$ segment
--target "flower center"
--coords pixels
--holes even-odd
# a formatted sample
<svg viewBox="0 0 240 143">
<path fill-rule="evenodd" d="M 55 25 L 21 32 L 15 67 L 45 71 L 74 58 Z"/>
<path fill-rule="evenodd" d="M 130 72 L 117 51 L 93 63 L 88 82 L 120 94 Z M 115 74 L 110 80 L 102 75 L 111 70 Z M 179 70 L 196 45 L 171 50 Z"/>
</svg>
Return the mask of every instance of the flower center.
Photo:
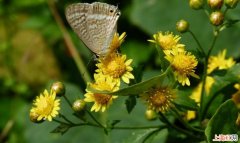
<svg viewBox="0 0 240 143">
<path fill-rule="evenodd" d="M 149 101 L 150 99 L 150 101 L 153 105 L 154 106 L 158 107 L 161 106 L 165 105 L 167 102 L 167 98 L 164 94 L 163 92 L 157 91 L 150 97 Z"/>
<path fill-rule="evenodd" d="M 156 111 L 157 112 L 164 112 L 168 110 L 172 105 L 171 102 L 173 99 L 174 98 L 173 91 L 169 90 L 171 89 L 165 88 L 156 88 L 149 92 L 147 96 L 148 108 Z"/>
<path fill-rule="evenodd" d="M 95 93 L 94 95 L 95 101 L 99 104 L 103 105 L 107 105 L 108 104 L 110 99 L 111 99 L 112 96 L 107 94 L 101 94 Z"/>
<path fill-rule="evenodd" d="M 119 57 L 116 58 L 108 63 L 106 67 L 106 68 L 105 72 L 110 75 L 114 77 L 114 78 L 118 78 L 122 76 L 126 70 L 126 67 L 124 61 Z"/>
<path fill-rule="evenodd" d="M 176 55 L 174 58 L 172 65 L 175 70 L 181 74 L 190 74 L 194 69 L 196 65 L 196 61 L 195 60 L 192 56 L 181 54 L 180 55 Z"/>
<path fill-rule="evenodd" d="M 54 101 L 53 102 L 51 98 L 41 98 L 38 100 L 40 100 L 37 106 L 38 111 L 42 114 L 47 115 L 51 114 L 51 113 L 53 109 L 53 105 Z"/>
</svg>

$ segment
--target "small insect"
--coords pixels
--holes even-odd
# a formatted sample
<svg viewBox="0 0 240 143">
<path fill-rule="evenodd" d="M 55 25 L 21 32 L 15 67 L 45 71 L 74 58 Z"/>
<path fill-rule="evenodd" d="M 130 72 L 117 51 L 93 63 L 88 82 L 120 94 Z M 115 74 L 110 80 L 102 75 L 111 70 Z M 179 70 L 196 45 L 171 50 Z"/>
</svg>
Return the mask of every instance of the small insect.
<svg viewBox="0 0 240 143">
<path fill-rule="evenodd" d="M 98 56 L 103 57 L 107 55 L 109 51 L 109 47 L 112 41 L 114 35 L 117 31 L 117 21 L 121 13 L 120 12 L 118 8 L 118 7 L 104 3 L 96 2 L 90 4 L 88 3 L 80 3 L 72 4 L 67 7 L 65 12 L 66 16 L 68 22 L 72 28 L 87 47 Z"/>
</svg>

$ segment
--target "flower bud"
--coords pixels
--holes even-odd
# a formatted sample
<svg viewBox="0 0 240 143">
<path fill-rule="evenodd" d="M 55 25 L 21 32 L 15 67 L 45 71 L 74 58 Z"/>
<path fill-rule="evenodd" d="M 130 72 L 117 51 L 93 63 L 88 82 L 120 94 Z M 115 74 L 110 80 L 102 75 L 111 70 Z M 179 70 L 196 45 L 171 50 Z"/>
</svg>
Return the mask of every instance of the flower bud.
<svg viewBox="0 0 240 143">
<path fill-rule="evenodd" d="M 239 1 L 240 0 L 224 0 L 224 5 L 225 3 L 226 7 L 231 8 L 235 8 L 237 5 Z"/>
<path fill-rule="evenodd" d="M 212 12 L 210 15 L 210 21 L 213 25 L 218 26 L 222 24 L 224 19 L 224 17 L 223 13 L 219 11 L 214 11 L 216 12 Z"/>
<path fill-rule="evenodd" d="M 223 4 L 223 0 L 209 0 L 207 1 L 210 8 L 216 10 L 221 9 L 221 8 Z"/>
<path fill-rule="evenodd" d="M 75 101 L 74 102 L 72 106 L 72 109 L 76 112 L 80 112 L 84 110 L 86 105 L 85 101 L 80 99 L 79 99 Z"/>
<path fill-rule="evenodd" d="M 185 33 L 188 29 L 189 27 L 189 23 L 187 21 L 183 20 L 179 20 L 176 25 L 176 27 L 177 31 L 181 33 Z"/>
<path fill-rule="evenodd" d="M 51 90 L 57 93 L 55 94 L 58 96 L 63 96 L 65 93 L 65 87 L 63 83 L 61 82 L 54 82 L 51 87 Z"/>
<path fill-rule="evenodd" d="M 156 112 L 150 109 L 148 109 L 147 111 L 146 109 L 145 116 L 147 120 L 154 120 L 158 117 L 157 116 Z"/>
<path fill-rule="evenodd" d="M 193 9 L 197 10 L 202 9 L 203 5 L 203 1 L 201 0 L 189 0 L 189 6 Z"/>
<path fill-rule="evenodd" d="M 39 121 L 37 120 L 39 116 L 36 112 L 32 112 L 30 111 L 29 117 L 32 122 L 35 123 L 41 123 L 45 120 L 41 120 Z"/>
</svg>

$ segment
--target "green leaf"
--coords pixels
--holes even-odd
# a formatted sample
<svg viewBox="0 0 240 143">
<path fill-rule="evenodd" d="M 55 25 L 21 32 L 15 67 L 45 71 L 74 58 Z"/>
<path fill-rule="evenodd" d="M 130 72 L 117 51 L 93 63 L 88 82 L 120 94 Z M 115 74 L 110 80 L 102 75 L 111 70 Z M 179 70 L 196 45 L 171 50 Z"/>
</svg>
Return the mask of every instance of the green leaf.
<svg viewBox="0 0 240 143">
<path fill-rule="evenodd" d="M 125 102 L 128 113 L 132 113 L 131 112 L 135 106 L 136 104 L 136 97 L 134 96 L 129 96 L 126 100 Z"/>
<path fill-rule="evenodd" d="M 230 99 L 229 99 L 220 106 L 217 111 L 210 120 L 205 130 L 205 134 L 209 143 L 210 143 L 214 142 L 211 140 L 215 138 L 215 135 L 224 134 L 237 134 L 237 128 L 235 122 L 238 116 L 238 111 L 236 106 L 232 100 Z"/>
<path fill-rule="evenodd" d="M 235 83 L 233 82 L 238 82 L 240 79 L 239 77 L 240 73 L 240 64 L 237 64 L 235 65 L 228 70 L 227 71 L 225 75 L 221 76 L 214 76 L 214 79 L 215 81 L 211 88 L 211 90 L 209 94 L 209 96 L 211 96 L 222 90 L 224 88 L 230 84 Z"/>
<path fill-rule="evenodd" d="M 166 83 L 165 78 L 166 80 L 166 75 L 165 73 L 161 73 L 163 74 L 154 77 L 150 79 L 133 85 L 125 88 L 123 88 L 115 92 L 110 92 L 112 93 L 105 91 L 99 91 L 90 87 L 90 86 L 87 87 L 89 91 L 91 91 L 95 93 L 99 93 L 115 95 L 129 96 L 130 95 L 136 95 L 148 90 L 156 85 L 162 85 L 165 81 Z"/>
<path fill-rule="evenodd" d="M 177 94 L 176 97 L 177 95 L 176 99 L 173 100 L 175 101 L 173 101 L 175 105 L 176 105 L 188 110 L 197 110 L 198 108 L 198 106 L 196 102 L 187 95 L 185 95 Z"/>
<path fill-rule="evenodd" d="M 56 127 L 53 131 L 50 132 L 53 133 L 61 133 L 62 135 L 67 132 L 70 127 L 69 125 L 65 124 L 60 124 L 60 125 Z"/>
<path fill-rule="evenodd" d="M 120 95 L 122 95 L 127 96 L 131 94 L 135 95 L 138 94 L 142 93 L 150 88 L 154 87 L 156 85 L 161 85 L 166 77 L 166 74 L 163 73 L 163 74 L 156 76 L 150 79 L 136 84 L 128 87 L 126 88 L 121 89 L 111 94 Z"/>
</svg>

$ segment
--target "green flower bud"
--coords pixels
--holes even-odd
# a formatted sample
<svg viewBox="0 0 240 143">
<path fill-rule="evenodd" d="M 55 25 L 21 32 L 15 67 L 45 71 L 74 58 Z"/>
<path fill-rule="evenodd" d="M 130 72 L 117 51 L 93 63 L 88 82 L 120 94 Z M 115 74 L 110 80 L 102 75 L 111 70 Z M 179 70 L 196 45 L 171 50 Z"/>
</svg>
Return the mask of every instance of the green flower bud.
<svg viewBox="0 0 240 143">
<path fill-rule="evenodd" d="M 34 123 L 42 123 L 44 120 L 43 119 L 39 121 L 36 119 L 40 116 L 38 114 L 34 112 L 30 112 L 29 116 L 30 120 Z"/>
<path fill-rule="evenodd" d="M 145 116 L 147 120 L 154 120 L 158 117 L 157 116 L 156 112 L 150 109 L 148 109 L 147 111 L 146 109 Z"/>
<path fill-rule="evenodd" d="M 58 96 L 63 96 L 65 93 L 65 87 L 63 83 L 61 82 L 54 82 L 51 87 L 51 90 L 57 93 L 55 94 Z"/>
<path fill-rule="evenodd" d="M 224 4 L 229 8 L 235 8 L 237 5 L 239 1 L 240 0 L 224 0 Z"/>
<path fill-rule="evenodd" d="M 223 4 L 223 0 L 209 0 L 207 1 L 210 8 L 216 10 L 221 9 L 221 8 Z"/>
<path fill-rule="evenodd" d="M 177 31 L 181 33 L 185 33 L 188 29 L 189 27 L 189 23 L 187 21 L 183 20 L 179 20 L 176 25 L 176 27 Z"/>
<path fill-rule="evenodd" d="M 214 12 L 211 13 L 209 19 L 210 17 L 210 21 L 213 25 L 218 26 L 222 24 L 224 19 L 224 16 L 222 12 L 218 11 Z"/>
<path fill-rule="evenodd" d="M 84 110 L 86 105 L 85 101 L 80 99 L 79 99 L 75 101 L 74 102 L 72 106 L 72 109 L 76 112 L 80 112 Z"/>
<path fill-rule="evenodd" d="M 202 9 L 203 5 L 203 1 L 201 0 L 189 0 L 189 6 L 193 9 L 197 10 Z"/>
</svg>

